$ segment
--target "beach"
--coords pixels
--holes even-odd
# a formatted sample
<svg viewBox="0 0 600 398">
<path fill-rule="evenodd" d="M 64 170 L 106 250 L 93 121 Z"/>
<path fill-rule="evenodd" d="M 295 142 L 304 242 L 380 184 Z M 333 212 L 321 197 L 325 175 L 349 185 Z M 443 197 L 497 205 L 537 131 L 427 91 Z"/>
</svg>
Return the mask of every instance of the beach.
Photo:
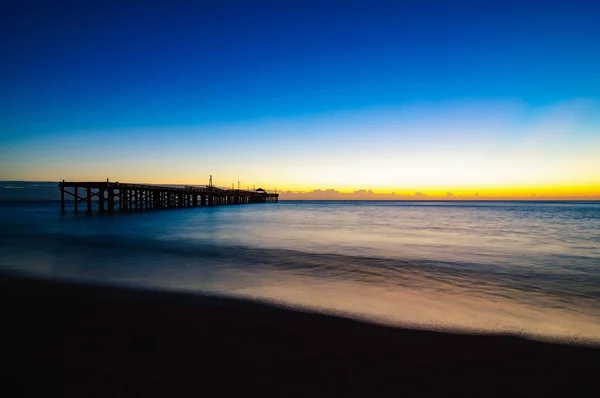
<svg viewBox="0 0 600 398">
<path fill-rule="evenodd" d="M 124 397 L 181 396 L 448 396 L 587 396 L 595 387 L 600 361 L 598 242 L 599 203 L 561 203 L 285 202 L 252 206 L 226 206 L 114 215 L 59 214 L 55 202 L 42 203 L 7 203 L 0 205 L 0 356 L 5 396 L 113 396 Z"/>
<path fill-rule="evenodd" d="M 170 396 L 227 395 L 236 394 L 270 396 L 568 396 L 585 395 L 596 387 L 596 376 L 600 363 L 599 348 L 545 343 L 512 336 L 456 334 L 385 327 L 329 315 L 300 311 L 253 301 L 206 295 L 69 283 L 4 274 L 0 278 L 1 313 L 0 326 L 1 358 L 4 375 L 3 390 L 15 392 L 4 396 Z"/>
</svg>

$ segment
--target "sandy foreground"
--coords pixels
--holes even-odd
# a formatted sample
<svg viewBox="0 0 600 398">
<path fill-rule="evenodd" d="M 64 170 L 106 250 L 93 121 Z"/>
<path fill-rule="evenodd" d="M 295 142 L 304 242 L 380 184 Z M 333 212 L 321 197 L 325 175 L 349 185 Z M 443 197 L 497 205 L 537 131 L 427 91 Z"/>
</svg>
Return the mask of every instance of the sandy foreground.
<svg viewBox="0 0 600 398">
<path fill-rule="evenodd" d="M 0 363 L 2 370 L 1 396 L 146 397 L 243 395 L 254 396 L 588 396 L 597 392 L 600 348 L 543 343 L 512 336 L 467 335 L 386 327 L 328 315 L 304 312 L 252 301 L 187 294 L 74 284 L 0 274 Z"/>
</svg>

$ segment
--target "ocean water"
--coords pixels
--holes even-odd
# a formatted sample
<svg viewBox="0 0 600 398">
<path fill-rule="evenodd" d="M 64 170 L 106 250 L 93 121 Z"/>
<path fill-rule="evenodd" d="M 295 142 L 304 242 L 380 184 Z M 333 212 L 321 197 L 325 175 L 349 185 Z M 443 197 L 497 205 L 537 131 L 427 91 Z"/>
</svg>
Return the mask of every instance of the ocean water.
<svg viewBox="0 0 600 398">
<path fill-rule="evenodd" d="M 600 342 L 600 202 L 575 203 L 554 202 L 292 202 L 155 211 L 111 215 L 60 213 L 58 203 L 0 203 L 0 270 L 51 278 L 248 297 L 388 324 L 422 328 L 512 333 L 536 338 Z"/>
</svg>

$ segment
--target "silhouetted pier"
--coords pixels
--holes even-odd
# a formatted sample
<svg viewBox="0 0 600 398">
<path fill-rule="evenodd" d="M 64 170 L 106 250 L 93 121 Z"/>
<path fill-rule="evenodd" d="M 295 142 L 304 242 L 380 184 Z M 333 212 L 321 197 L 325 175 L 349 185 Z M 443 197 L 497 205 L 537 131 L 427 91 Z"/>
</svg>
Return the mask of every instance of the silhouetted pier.
<svg viewBox="0 0 600 398">
<path fill-rule="evenodd" d="M 269 193 L 262 189 L 251 190 L 229 189 L 218 188 L 213 186 L 173 186 L 151 185 L 111 182 L 69 182 L 61 181 L 59 185 L 61 196 L 61 210 L 66 211 L 66 197 L 73 197 L 73 211 L 85 210 L 91 213 L 95 207 L 101 212 L 128 211 L 137 211 L 155 209 L 168 209 L 192 207 L 241 204 L 260 203 L 277 203 L 279 195 L 275 193 Z"/>
</svg>

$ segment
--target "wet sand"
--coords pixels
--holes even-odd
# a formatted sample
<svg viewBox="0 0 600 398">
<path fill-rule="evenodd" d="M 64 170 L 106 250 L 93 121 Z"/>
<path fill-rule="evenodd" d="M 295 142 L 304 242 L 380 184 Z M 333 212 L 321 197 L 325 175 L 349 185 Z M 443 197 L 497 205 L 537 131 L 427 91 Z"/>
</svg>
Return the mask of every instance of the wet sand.
<svg viewBox="0 0 600 398">
<path fill-rule="evenodd" d="M 588 396 L 597 390 L 597 372 L 600 367 L 600 349 L 538 342 L 512 336 L 467 335 L 386 327 L 333 316 L 293 310 L 251 301 L 178 293 L 157 292 L 111 287 L 88 286 L 0 275 L 0 365 L 4 369 L 0 386 L 2 396 L 108 396 L 112 397 L 221 396 L 225 395 L 266 396 Z"/>
</svg>

